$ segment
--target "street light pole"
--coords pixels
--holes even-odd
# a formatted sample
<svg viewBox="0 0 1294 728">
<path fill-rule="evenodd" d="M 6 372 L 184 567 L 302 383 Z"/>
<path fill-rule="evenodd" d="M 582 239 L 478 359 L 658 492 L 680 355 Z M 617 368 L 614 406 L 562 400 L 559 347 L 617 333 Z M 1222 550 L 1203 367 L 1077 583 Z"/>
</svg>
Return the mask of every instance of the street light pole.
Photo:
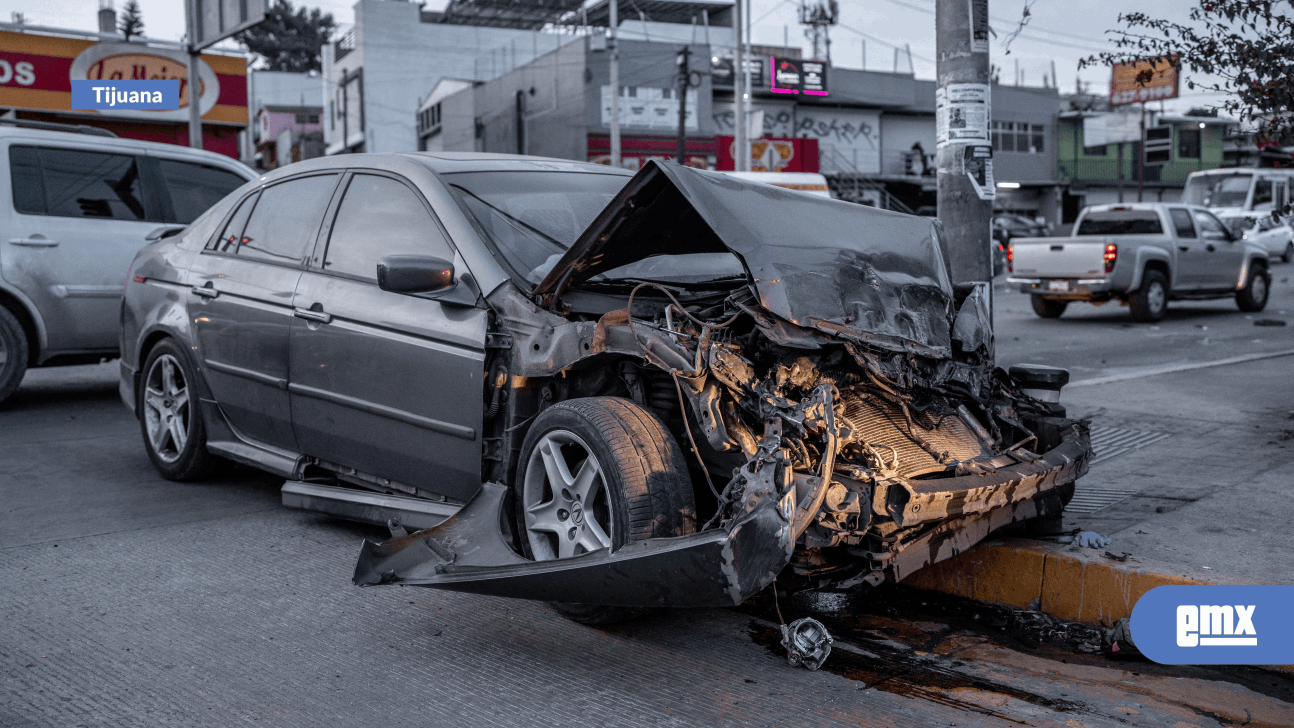
<svg viewBox="0 0 1294 728">
<path fill-rule="evenodd" d="M 989 282 L 992 277 L 991 221 L 995 190 L 992 174 L 992 150 L 989 134 L 991 103 L 987 0 L 936 0 L 937 79 L 936 106 L 937 121 L 937 195 L 938 217 L 943 224 L 954 282 Z"/>
<path fill-rule="evenodd" d="M 618 0 L 609 0 L 609 35 L 608 42 L 610 54 L 610 81 L 611 91 L 610 148 L 611 166 L 619 168 L 621 164 L 621 145 L 619 121 L 619 89 L 618 48 L 616 40 L 616 35 L 618 23 Z"/>
<path fill-rule="evenodd" d="M 685 164 L 686 130 L 686 114 L 687 94 L 690 84 L 689 78 L 690 74 L 689 63 L 690 47 L 684 46 L 679 52 L 677 58 L 678 69 L 677 90 L 679 101 L 677 152 L 677 163 L 681 165 Z"/>
<path fill-rule="evenodd" d="M 749 171 L 750 142 L 747 137 L 747 120 L 745 91 L 745 60 L 742 51 L 743 23 L 742 19 L 744 0 L 736 0 L 733 5 L 733 27 L 735 43 L 734 54 L 734 70 L 733 74 L 735 126 L 734 131 L 734 170 L 739 171 Z"/>
<path fill-rule="evenodd" d="M 200 52 L 197 48 L 198 19 L 194 0 L 186 1 L 188 40 L 187 82 L 189 147 L 197 149 L 203 149 L 202 115 L 200 107 L 201 85 L 199 66 L 201 62 Z"/>
</svg>

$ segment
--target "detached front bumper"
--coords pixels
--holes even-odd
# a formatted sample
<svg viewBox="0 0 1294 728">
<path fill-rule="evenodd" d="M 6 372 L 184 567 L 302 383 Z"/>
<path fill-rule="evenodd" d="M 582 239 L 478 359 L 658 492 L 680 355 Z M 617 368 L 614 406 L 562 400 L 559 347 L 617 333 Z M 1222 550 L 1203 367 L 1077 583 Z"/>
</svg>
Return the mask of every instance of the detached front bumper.
<svg viewBox="0 0 1294 728">
<path fill-rule="evenodd" d="M 792 552 L 789 499 L 766 498 L 726 530 L 718 529 L 681 537 L 653 539 L 632 543 L 612 553 L 606 550 L 555 561 L 532 561 L 517 555 L 502 537 L 501 510 L 507 488 L 496 483 L 485 483 L 477 496 L 454 517 L 434 528 L 381 543 L 364 542 L 352 581 L 360 586 L 395 583 L 498 596 L 565 602 L 642 607 L 708 607 L 735 606 L 765 588 L 789 562 Z"/>
<path fill-rule="evenodd" d="M 507 488 L 497 483 L 485 483 L 475 498 L 456 515 L 436 527 L 382 543 L 364 542 L 352 580 L 358 585 L 403 584 L 514 598 L 634 607 L 718 607 L 738 605 L 768 585 L 790 561 L 794 547 L 791 518 L 798 512 L 795 487 L 780 495 L 770 490 L 748 500 L 749 508 L 728 527 L 680 537 L 652 539 L 629 544 L 615 552 L 603 551 L 555 561 L 531 561 L 517 554 L 504 538 L 502 509 Z M 1015 521 L 1059 513 L 1064 504 L 1056 491 L 1085 473 L 1090 455 L 1086 428 L 1073 422 L 1062 435 L 1060 446 L 1032 460 L 981 474 L 932 481 L 894 482 L 878 489 L 873 504 L 877 516 L 891 518 L 899 529 L 866 549 L 853 549 L 874 583 L 885 577 L 898 581 L 922 567 L 950 557 L 970 547 L 996 529 Z"/>
</svg>

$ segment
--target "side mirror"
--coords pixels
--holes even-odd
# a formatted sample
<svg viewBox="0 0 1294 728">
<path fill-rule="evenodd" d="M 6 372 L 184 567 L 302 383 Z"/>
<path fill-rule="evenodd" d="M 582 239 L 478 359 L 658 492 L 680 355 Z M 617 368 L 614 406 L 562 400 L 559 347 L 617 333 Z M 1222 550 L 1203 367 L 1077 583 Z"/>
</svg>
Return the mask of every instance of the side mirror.
<svg viewBox="0 0 1294 728">
<path fill-rule="evenodd" d="M 403 294 L 422 294 L 446 291 L 454 287 L 454 268 L 452 263 L 435 257 L 415 255 L 394 255 L 381 258 L 376 269 L 379 288 L 386 291 Z"/>
</svg>

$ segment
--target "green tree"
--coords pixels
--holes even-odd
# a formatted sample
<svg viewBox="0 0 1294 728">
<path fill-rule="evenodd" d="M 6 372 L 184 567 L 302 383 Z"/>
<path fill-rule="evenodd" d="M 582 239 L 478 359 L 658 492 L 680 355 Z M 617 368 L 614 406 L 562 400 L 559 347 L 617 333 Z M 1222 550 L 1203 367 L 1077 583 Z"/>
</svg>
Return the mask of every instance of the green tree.
<svg viewBox="0 0 1294 728">
<path fill-rule="evenodd" d="M 137 0 L 128 0 L 124 6 L 123 13 L 118 23 L 118 29 L 126 41 L 130 41 L 133 36 L 142 36 L 144 29 L 144 22 L 142 18 L 142 13 Z"/>
<path fill-rule="evenodd" d="M 336 26 L 333 16 L 318 9 L 294 8 L 289 0 L 276 0 L 268 9 L 268 17 L 264 22 L 241 33 L 238 38 L 249 50 L 263 59 L 267 70 L 293 72 L 321 71 L 321 48 L 327 42 Z"/>
<path fill-rule="evenodd" d="M 1109 32 L 1117 49 L 1082 59 L 1079 67 L 1104 66 L 1141 59 L 1178 57 L 1181 67 L 1201 76 L 1185 81 L 1188 89 L 1226 95 L 1216 106 L 1256 130 L 1260 145 L 1294 141 L 1294 47 L 1294 20 L 1289 13 L 1291 0 L 1199 0 L 1199 5 L 1191 9 L 1186 23 L 1152 17 L 1140 12 L 1121 13 L 1118 20 L 1123 27 Z M 1139 81 L 1148 81 L 1153 74 L 1146 70 Z"/>
</svg>

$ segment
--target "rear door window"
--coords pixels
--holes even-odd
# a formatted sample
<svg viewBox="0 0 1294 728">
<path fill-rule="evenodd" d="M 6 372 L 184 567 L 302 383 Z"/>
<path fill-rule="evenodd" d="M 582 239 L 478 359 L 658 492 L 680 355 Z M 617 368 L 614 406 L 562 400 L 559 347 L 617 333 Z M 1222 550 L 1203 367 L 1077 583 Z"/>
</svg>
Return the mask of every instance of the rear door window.
<svg viewBox="0 0 1294 728">
<path fill-rule="evenodd" d="M 327 271 L 375 281 L 377 260 L 388 255 L 422 255 L 435 257 L 452 262 L 454 257 L 453 249 L 420 195 L 403 183 L 389 177 L 369 174 L 357 174 L 352 177 L 338 210 L 331 232 L 323 267 Z"/>
<path fill-rule="evenodd" d="M 158 166 L 162 179 L 171 199 L 174 222 L 188 225 L 210 207 L 246 182 L 244 178 L 230 171 L 209 165 L 166 159 L 157 159 Z"/>
<path fill-rule="evenodd" d="M 1171 208 L 1169 212 L 1174 225 L 1177 237 L 1192 239 L 1196 237 L 1196 233 L 1189 213 L 1186 209 L 1180 208 Z"/>
<path fill-rule="evenodd" d="M 139 162 L 135 156 L 66 149 L 40 148 L 39 153 L 45 200 L 45 214 L 64 217 L 86 217 L 137 221 L 147 219 Z"/>
<path fill-rule="evenodd" d="M 1159 215 L 1153 210 L 1109 210 L 1092 212 L 1083 217 L 1076 234 L 1080 236 L 1091 235 L 1159 235 L 1164 233 Z"/>
<path fill-rule="evenodd" d="M 313 241 L 337 180 L 338 174 L 325 174 L 292 179 L 264 188 L 240 237 L 237 252 L 239 256 L 292 265 L 301 263 Z"/>
</svg>

